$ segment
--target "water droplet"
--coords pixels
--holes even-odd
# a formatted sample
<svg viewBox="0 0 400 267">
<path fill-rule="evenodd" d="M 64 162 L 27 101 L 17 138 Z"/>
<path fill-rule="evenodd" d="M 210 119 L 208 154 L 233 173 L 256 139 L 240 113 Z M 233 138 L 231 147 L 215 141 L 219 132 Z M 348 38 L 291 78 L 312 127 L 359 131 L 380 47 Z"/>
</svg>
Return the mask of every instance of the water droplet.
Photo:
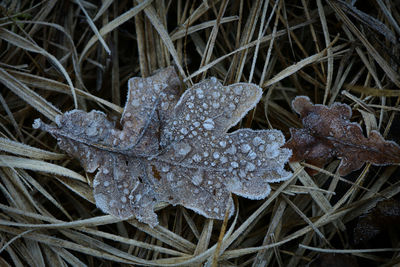
<svg viewBox="0 0 400 267">
<path fill-rule="evenodd" d="M 193 109 L 194 108 L 194 104 L 191 102 L 187 102 L 187 105 L 189 109 Z"/>
<path fill-rule="evenodd" d="M 225 142 L 227 141 L 220 141 L 219 143 L 220 147 L 225 148 L 227 143 Z"/>
<path fill-rule="evenodd" d="M 124 196 L 121 197 L 121 202 L 124 203 L 128 202 L 127 201 L 127 198 Z"/>
<path fill-rule="evenodd" d="M 213 155 L 214 159 L 218 159 L 220 156 L 219 152 L 214 152 Z"/>
<path fill-rule="evenodd" d="M 194 122 L 193 124 L 195 127 L 199 127 L 200 126 L 200 122 L 196 122 L 198 121 Z"/>
<path fill-rule="evenodd" d="M 109 172 L 110 171 L 106 168 L 104 168 L 102 172 L 104 173 L 102 174 L 108 174 Z"/>
<path fill-rule="evenodd" d="M 219 208 L 215 208 L 212 210 L 216 213 L 219 213 Z"/>
<path fill-rule="evenodd" d="M 215 125 L 213 120 L 209 118 L 205 120 L 203 124 L 203 126 L 206 130 L 210 130 L 214 129 Z"/>
<path fill-rule="evenodd" d="M 105 186 L 103 187 L 107 187 L 111 184 L 110 183 L 109 181 L 104 181 L 103 185 Z"/>
<path fill-rule="evenodd" d="M 123 190 L 124 194 L 128 195 L 129 194 L 129 190 L 126 188 Z"/>
</svg>

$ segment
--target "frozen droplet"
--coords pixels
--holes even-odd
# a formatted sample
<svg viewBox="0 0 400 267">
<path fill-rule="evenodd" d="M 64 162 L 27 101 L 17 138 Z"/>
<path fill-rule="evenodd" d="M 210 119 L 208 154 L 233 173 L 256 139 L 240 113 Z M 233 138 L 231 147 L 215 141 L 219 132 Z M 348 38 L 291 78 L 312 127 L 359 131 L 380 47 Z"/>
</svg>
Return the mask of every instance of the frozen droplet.
<svg viewBox="0 0 400 267">
<path fill-rule="evenodd" d="M 170 169 L 171 168 L 167 165 L 163 166 L 162 165 L 161 171 L 164 172 L 168 172 Z"/>
<path fill-rule="evenodd" d="M 231 111 L 235 110 L 236 109 L 236 105 L 232 103 L 231 102 L 228 106 Z"/>
<path fill-rule="evenodd" d="M 215 83 L 213 84 L 217 83 L 217 78 L 215 77 L 211 77 L 210 79 L 212 83 Z"/>
<path fill-rule="evenodd" d="M 219 213 L 219 208 L 215 207 L 217 208 L 215 208 L 212 210 L 216 213 Z"/>
<path fill-rule="evenodd" d="M 250 151 L 251 149 L 250 145 L 248 144 L 244 144 L 240 146 L 241 152 L 246 153 Z"/>
<path fill-rule="evenodd" d="M 108 181 L 104 181 L 103 183 L 104 187 L 108 187 L 110 184 L 110 182 Z"/>
<path fill-rule="evenodd" d="M 180 131 L 182 134 L 186 135 L 188 132 L 189 131 L 185 128 L 181 128 Z"/>
<path fill-rule="evenodd" d="M 213 120 L 209 118 L 205 120 L 203 124 L 203 126 L 206 130 L 210 130 L 214 129 L 215 125 Z"/>
<path fill-rule="evenodd" d="M 166 177 L 169 182 L 172 182 L 174 178 L 174 174 L 172 172 L 168 172 L 170 173 L 167 173 Z"/>
<path fill-rule="evenodd" d="M 216 91 L 214 91 L 212 92 L 212 96 L 214 99 L 218 99 L 220 96 L 221 95 L 220 92 Z"/>
<path fill-rule="evenodd" d="M 162 102 L 161 105 L 161 109 L 163 110 L 167 110 L 169 106 L 169 103 L 167 102 Z"/>
<path fill-rule="evenodd" d="M 123 191 L 125 195 L 128 195 L 129 193 L 129 189 L 125 188 Z"/>
<path fill-rule="evenodd" d="M 254 151 L 250 151 L 248 154 L 248 157 L 253 160 L 257 157 L 257 155 Z"/>
<path fill-rule="evenodd" d="M 265 154 L 267 158 L 274 158 L 278 156 L 279 154 L 279 145 L 277 143 L 273 143 L 268 146 L 267 147 L 265 151 Z"/>
<path fill-rule="evenodd" d="M 225 151 L 227 152 L 225 153 L 233 155 L 236 154 L 237 150 L 235 146 L 233 145 Z"/>
<path fill-rule="evenodd" d="M 250 172 L 254 171 L 256 167 L 253 163 L 249 162 L 246 164 L 246 171 L 250 171 Z"/>
<path fill-rule="evenodd" d="M 210 154 L 206 151 L 202 153 L 204 154 L 203 155 L 204 157 L 208 157 L 209 155 Z"/>
<path fill-rule="evenodd" d="M 202 158 L 201 157 L 200 155 L 196 154 L 194 155 L 193 155 L 192 159 L 196 162 L 200 162 Z"/>
<path fill-rule="evenodd" d="M 87 136 L 91 137 L 96 135 L 98 134 L 98 130 L 96 126 L 97 125 L 90 125 L 86 130 L 85 132 Z"/>
<path fill-rule="evenodd" d="M 131 115 L 130 111 L 129 113 L 128 111 L 126 114 L 125 112 L 125 117 L 130 117 Z"/>
<path fill-rule="evenodd" d="M 220 147 L 225 148 L 227 144 L 226 141 L 220 141 L 219 143 Z"/>
<path fill-rule="evenodd" d="M 189 109 L 193 109 L 194 108 L 194 104 L 191 102 L 187 102 L 187 105 Z"/>
<path fill-rule="evenodd" d="M 127 198 L 124 196 L 121 197 L 121 202 L 124 203 L 128 202 L 127 201 Z"/>
<path fill-rule="evenodd" d="M 102 170 L 103 174 L 108 174 L 109 172 L 110 171 L 106 168 L 105 168 Z"/>
<path fill-rule="evenodd" d="M 220 153 L 218 152 L 214 152 L 213 155 L 214 159 L 218 159 L 220 157 Z"/>
<path fill-rule="evenodd" d="M 203 176 L 201 171 L 199 171 L 195 173 L 192 177 L 192 181 L 194 185 L 199 186 L 203 180 Z"/>
<path fill-rule="evenodd" d="M 134 107 L 139 107 L 140 105 L 140 101 L 138 99 L 134 99 L 131 101 L 131 105 Z"/>
<path fill-rule="evenodd" d="M 228 161 L 227 157 L 223 156 L 220 158 L 221 163 L 223 164 L 228 162 Z"/>
<path fill-rule="evenodd" d="M 185 120 L 189 121 L 190 119 L 190 114 L 188 114 L 185 116 Z"/>
<path fill-rule="evenodd" d="M 180 142 L 180 143 L 175 144 L 174 148 L 177 153 L 182 156 L 186 156 L 191 150 L 191 146 L 188 144 L 184 142 Z"/>
<path fill-rule="evenodd" d="M 254 138 L 252 142 L 254 146 L 258 146 L 265 143 L 265 141 L 261 138 L 258 136 L 254 137 Z"/>
<path fill-rule="evenodd" d="M 200 126 L 200 122 L 197 121 L 193 123 L 194 128 L 195 127 L 199 127 Z"/>
<path fill-rule="evenodd" d="M 137 202 L 138 201 L 142 198 L 142 195 L 141 194 L 137 194 L 135 197 L 135 201 Z"/>
<path fill-rule="evenodd" d="M 235 86 L 234 85 L 233 90 L 236 95 L 240 95 L 242 93 L 243 89 L 243 87 L 241 86 Z"/>
<path fill-rule="evenodd" d="M 236 162 L 231 162 L 231 166 L 234 168 L 238 168 L 239 166 L 240 165 Z"/>
<path fill-rule="evenodd" d="M 264 145 L 260 145 L 258 148 L 258 150 L 262 152 L 265 151 L 265 146 Z"/>
<path fill-rule="evenodd" d="M 218 109 L 220 106 L 221 105 L 217 102 L 213 102 L 212 104 L 213 108 Z"/>
</svg>

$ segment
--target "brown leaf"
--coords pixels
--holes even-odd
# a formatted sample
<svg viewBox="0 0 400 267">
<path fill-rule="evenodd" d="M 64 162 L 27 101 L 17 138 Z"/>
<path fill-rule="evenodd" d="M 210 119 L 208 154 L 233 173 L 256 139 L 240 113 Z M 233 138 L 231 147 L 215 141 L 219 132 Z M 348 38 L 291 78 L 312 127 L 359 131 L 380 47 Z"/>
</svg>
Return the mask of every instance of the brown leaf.
<svg viewBox="0 0 400 267">
<path fill-rule="evenodd" d="M 400 202 L 396 200 L 391 199 L 387 199 L 380 202 L 372 209 L 367 213 L 359 217 L 356 227 L 354 229 L 354 241 L 356 244 L 374 239 L 376 236 L 382 232 L 385 232 L 389 230 L 397 230 L 400 222 Z"/>
<path fill-rule="evenodd" d="M 122 130 L 117 129 L 104 113 L 97 111 L 86 112 L 79 110 L 70 111 L 57 118 L 57 126 L 46 125 L 37 120 L 33 125 L 50 133 L 58 139 L 59 146 L 69 154 L 79 159 L 87 172 L 98 171 L 93 182 L 96 205 L 104 211 L 124 219 L 133 216 L 153 227 L 158 224 L 157 216 L 153 210 L 155 205 L 160 202 L 183 205 L 209 218 L 223 219 L 227 207 L 231 207 L 229 213 L 233 215 L 234 207 L 230 193 L 253 199 L 265 198 L 270 192 L 269 183 L 288 179 L 291 174 L 284 170 L 284 166 L 291 154 L 289 149 L 280 148 L 284 143 L 284 137 L 280 131 L 240 129 L 231 133 L 226 133 L 228 129 L 240 121 L 245 114 L 256 105 L 262 94 L 261 88 L 252 84 L 240 83 L 223 87 L 216 78 L 205 80 L 189 89 L 178 99 L 179 81 L 173 68 L 167 68 L 148 78 L 131 78 L 128 83 L 129 90 L 126 104 L 121 120 Z"/>
<path fill-rule="evenodd" d="M 337 157 L 341 160 L 338 170 L 340 175 L 345 175 L 362 167 L 365 161 L 375 165 L 385 165 L 400 162 L 400 148 L 395 142 L 389 141 L 385 141 L 379 132 L 372 130 L 368 138 L 364 136 L 360 125 L 349 121 L 352 113 L 351 109 L 348 105 L 340 103 L 335 103 L 330 107 L 322 105 L 314 105 L 307 96 L 299 96 L 294 99 L 292 103 L 292 107 L 301 117 L 304 128 L 300 129 L 290 128 L 291 138 L 284 146 L 293 150 L 293 154 L 290 160 L 291 162 L 304 160 L 318 167 L 322 167 L 327 163 Z"/>
</svg>

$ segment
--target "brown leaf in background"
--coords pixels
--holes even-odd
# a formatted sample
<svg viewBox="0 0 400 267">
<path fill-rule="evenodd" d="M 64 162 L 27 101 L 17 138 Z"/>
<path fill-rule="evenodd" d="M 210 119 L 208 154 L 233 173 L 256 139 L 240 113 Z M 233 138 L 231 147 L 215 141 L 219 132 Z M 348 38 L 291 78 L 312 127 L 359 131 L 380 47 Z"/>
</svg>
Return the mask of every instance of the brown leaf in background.
<svg viewBox="0 0 400 267">
<path fill-rule="evenodd" d="M 87 172 L 97 171 L 93 184 L 96 203 L 103 211 L 121 218 L 135 217 L 139 220 L 152 226 L 158 225 L 158 220 L 153 208 L 157 203 L 165 202 L 175 205 L 180 204 L 209 218 L 222 219 L 228 207 L 231 216 L 234 210 L 231 193 L 253 199 L 265 198 L 270 192 L 269 183 L 288 179 L 292 174 L 284 170 L 284 166 L 291 154 L 289 149 L 281 148 L 284 143 L 284 136 L 279 130 L 261 130 L 241 129 L 227 134 L 228 129 L 238 123 L 249 110 L 255 107 L 262 95 L 262 89 L 253 84 L 239 83 L 224 87 L 216 78 L 204 80 L 189 89 L 179 98 L 180 81 L 173 68 L 167 68 L 148 78 L 131 78 L 128 83 L 129 90 L 127 100 L 121 120 L 122 130 L 116 128 L 114 123 L 108 120 L 105 114 L 95 110 L 88 113 L 81 110 L 72 110 L 56 118 L 57 126 L 49 126 L 36 119 L 34 126 L 50 133 L 58 139 L 59 146 L 69 154 L 79 159 Z"/>
<path fill-rule="evenodd" d="M 372 209 L 367 213 L 359 217 L 356 227 L 354 229 L 354 243 L 359 244 L 357 243 L 368 241 L 375 238 L 379 234 L 386 231 L 391 230 L 398 231 L 398 226 L 400 223 L 400 202 L 396 200 L 391 199 L 387 199 L 380 202 Z"/>
<path fill-rule="evenodd" d="M 292 107 L 301 117 L 304 128 L 300 129 L 290 128 L 291 137 L 285 145 L 285 147 L 292 149 L 293 153 L 290 162 L 299 161 L 303 160 L 318 167 L 322 167 L 327 163 L 337 157 L 341 160 L 338 170 L 340 175 L 344 176 L 351 172 L 359 169 L 366 162 L 376 165 L 384 165 L 396 163 L 400 163 L 400 148 L 395 142 L 389 141 L 385 141 L 379 132 L 372 130 L 368 138 L 363 135 L 361 127 L 358 123 L 350 122 L 351 114 L 351 109 L 348 105 L 340 103 L 335 103 L 330 107 L 322 105 L 314 105 L 307 96 L 299 96 L 294 99 L 292 103 Z"/>
</svg>

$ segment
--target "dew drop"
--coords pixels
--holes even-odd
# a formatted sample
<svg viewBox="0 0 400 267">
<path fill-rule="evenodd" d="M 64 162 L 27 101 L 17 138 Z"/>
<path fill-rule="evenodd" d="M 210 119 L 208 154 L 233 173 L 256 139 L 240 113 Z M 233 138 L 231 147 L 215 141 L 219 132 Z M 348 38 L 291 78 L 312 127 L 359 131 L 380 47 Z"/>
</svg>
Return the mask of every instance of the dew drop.
<svg viewBox="0 0 400 267">
<path fill-rule="evenodd" d="M 109 181 L 104 181 L 103 185 L 105 186 L 103 187 L 107 187 L 111 184 L 110 183 Z"/>
<path fill-rule="evenodd" d="M 214 159 L 218 159 L 220 156 L 219 152 L 214 152 L 213 155 Z"/>
<path fill-rule="evenodd" d="M 121 197 L 121 202 L 124 203 L 128 202 L 127 201 L 127 198 L 124 196 Z"/>
</svg>

